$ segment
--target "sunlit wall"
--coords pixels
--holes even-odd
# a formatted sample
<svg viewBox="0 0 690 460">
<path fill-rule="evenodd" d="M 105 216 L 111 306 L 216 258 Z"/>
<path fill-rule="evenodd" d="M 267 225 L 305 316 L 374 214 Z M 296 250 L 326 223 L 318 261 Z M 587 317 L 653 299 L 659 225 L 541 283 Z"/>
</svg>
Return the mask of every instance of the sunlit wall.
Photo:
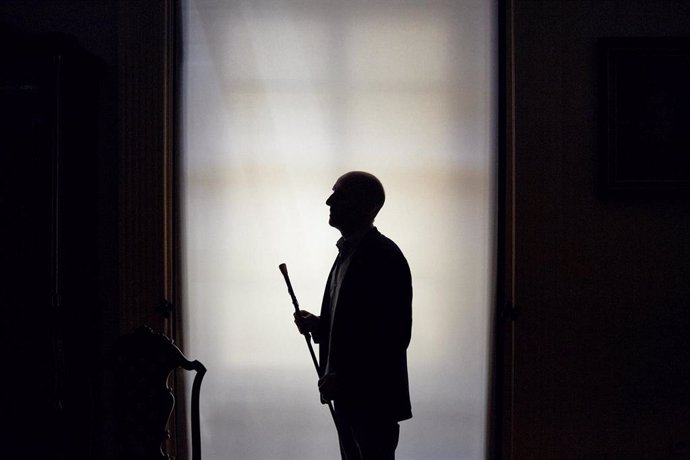
<svg viewBox="0 0 690 460">
<path fill-rule="evenodd" d="M 428 1 L 377 0 L 373 1 L 260 1 L 187 0 L 182 2 L 182 149 L 183 315 L 188 355 L 203 362 L 209 369 L 202 388 L 203 457 L 208 460 L 339 459 L 336 436 L 327 408 L 319 403 L 315 374 L 304 341 L 292 325 L 292 305 L 277 265 L 287 263 L 301 307 L 318 313 L 328 271 L 336 254 L 337 231 L 329 227 L 326 201 L 336 177 L 349 170 L 367 170 L 379 176 L 387 190 L 387 201 L 375 225 L 399 244 L 411 264 L 414 290 L 413 336 L 408 355 L 414 419 L 402 423 L 399 460 L 484 459 L 489 340 L 488 325 L 492 286 L 495 43 L 494 0 Z"/>
</svg>

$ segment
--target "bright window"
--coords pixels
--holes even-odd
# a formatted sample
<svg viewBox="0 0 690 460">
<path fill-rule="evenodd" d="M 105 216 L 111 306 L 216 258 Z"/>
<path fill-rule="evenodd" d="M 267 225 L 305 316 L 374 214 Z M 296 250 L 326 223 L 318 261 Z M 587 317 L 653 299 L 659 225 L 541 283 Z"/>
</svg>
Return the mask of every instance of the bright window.
<svg viewBox="0 0 690 460">
<path fill-rule="evenodd" d="M 203 457 L 208 460 L 339 459 L 336 436 L 327 408 L 319 403 L 315 373 L 303 340 L 292 323 L 292 306 L 277 265 L 286 262 L 302 308 L 318 313 L 326 278 L 336 253 L 337 231 L 328 226 L 328 208 L 324 203 L 337 176 L 350 170 L 366 170 L 378 176 L 386 187 L 387 201 L 376 222 L 378 229 L 398 243 L 411 265 L 414 289 L 412 342 L 408 353 L 413 419 L 401 423 L 400 460 L 481 459 L 485 457 L 491 291 L 493 286 L 493 235 L 495 139 L 495 8 L 493 0 L 443 1 L 376 0 L 372 1 L 245 1 L 187 0 L 183 4 L 182 109 L 183 299 L 186 352 L 209 368 L 202 390 Z"/>
</svg>

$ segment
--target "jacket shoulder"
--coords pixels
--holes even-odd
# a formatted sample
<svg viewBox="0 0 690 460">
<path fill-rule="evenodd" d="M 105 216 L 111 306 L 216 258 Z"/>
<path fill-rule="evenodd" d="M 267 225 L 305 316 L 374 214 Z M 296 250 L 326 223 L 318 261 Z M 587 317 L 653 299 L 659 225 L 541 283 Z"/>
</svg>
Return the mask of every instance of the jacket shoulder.
<svg viewBox="0 0 690 460">
<path fill-rule="evenodd" d="M 368 256 L 382 262 L 388 261 L 391 262 L 398 262 L 407 265 L 407 261 L 402 251 L 394 241 L 382 234 L 375 228 L 374 228 L 361 244 L 362 252 Z"/>
<path fill-rule="evenodd" d="M 384 251 L 388 251 L 400 253 L 402 256 L 402 251 L 395 242 L 386 236 L 381 233 L 375 228 L 366 236 L 366 244 L 372 248 L 375 248 Z"/>
</svg>

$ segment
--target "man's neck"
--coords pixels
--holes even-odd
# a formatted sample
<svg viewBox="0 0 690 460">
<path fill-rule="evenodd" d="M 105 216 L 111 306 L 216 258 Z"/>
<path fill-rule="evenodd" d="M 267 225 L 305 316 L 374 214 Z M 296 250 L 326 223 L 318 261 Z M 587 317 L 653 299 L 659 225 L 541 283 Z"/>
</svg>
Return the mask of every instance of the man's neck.
<svg viewBox="0 0 690 460">
<path fill-rule="evenodd" d="M 373 222 L 372 222 L 365 225 L 357 227 L 353 229 L 341 230 L 341 234 L 343 239 L 347 240 L 355 238 L 358 238 L 362 236 L 374 227 Z"/>
</svg>

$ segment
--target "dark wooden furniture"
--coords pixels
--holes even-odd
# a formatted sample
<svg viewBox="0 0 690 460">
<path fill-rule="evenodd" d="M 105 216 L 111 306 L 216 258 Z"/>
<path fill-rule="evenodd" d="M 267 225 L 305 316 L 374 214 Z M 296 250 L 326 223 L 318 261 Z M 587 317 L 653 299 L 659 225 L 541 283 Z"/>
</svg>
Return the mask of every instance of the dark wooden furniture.
<svg viewBox="0 0 690 460">
<path fill-rule="evenodd" d="M 121 338 L 116 345 L 114 355 L 114 369 L 115 381 L 114 408 L 116 423 L 117 443 L 120 449 L 118 458 L 133 460 L 153 460 L 170 458 L 161 446 L 170 435 L 166 428 L 176 400 L 169 384 L 169 378 L 172 371 L 178 368 L 197 371 L 192 385 L 191 396 L 192 460 L 201 460 L 199 417 L 199 399 L 201 383 L 206 370 L 201 362 L 188 360 L 170 338 L 164 335 L 155 333 L 148 327 L 144 326 Z"/>
</svg>

